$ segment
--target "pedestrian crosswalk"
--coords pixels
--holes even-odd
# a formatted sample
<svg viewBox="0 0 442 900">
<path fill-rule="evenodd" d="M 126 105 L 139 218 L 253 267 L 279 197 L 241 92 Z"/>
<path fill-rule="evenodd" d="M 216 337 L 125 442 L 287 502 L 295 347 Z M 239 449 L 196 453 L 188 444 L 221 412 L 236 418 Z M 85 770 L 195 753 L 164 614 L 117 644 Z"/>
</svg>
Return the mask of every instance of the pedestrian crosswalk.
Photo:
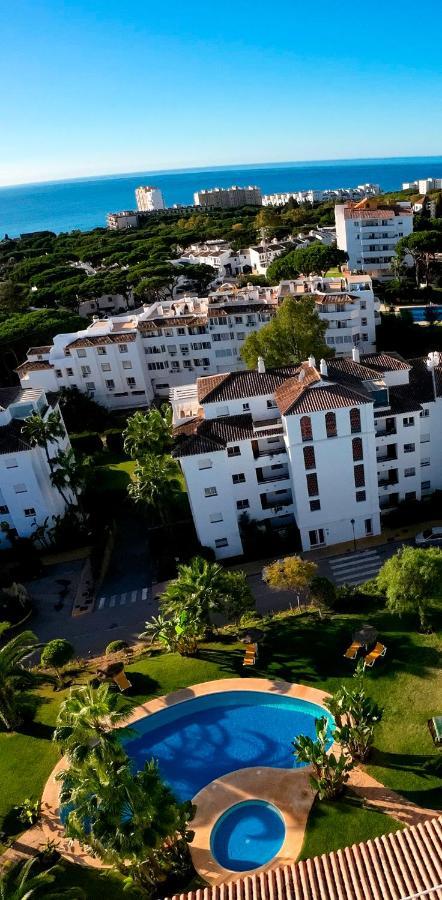
<svg viewBox="0 0 442 900">
<path fill-rule="evenodd" d="M 358 553 L 354 553 L 328 560 L 334 582 L 339 585 L 344 583 L 354 585 L 360 584 L 367 580 L 376 576 L 381 568 L 383 562 L 376 550 L 368 550 Z"/>
<path fill-rule="evenodd" d="M 96 601 L 95 609 L 100 611 L 107 608 L 111 609 L 117 607 L 134 604 L 141 601 L 147 604 L 151 601 L 151 590 L 147 587 L 112 595 L 98 597 Z"/>
</svg>

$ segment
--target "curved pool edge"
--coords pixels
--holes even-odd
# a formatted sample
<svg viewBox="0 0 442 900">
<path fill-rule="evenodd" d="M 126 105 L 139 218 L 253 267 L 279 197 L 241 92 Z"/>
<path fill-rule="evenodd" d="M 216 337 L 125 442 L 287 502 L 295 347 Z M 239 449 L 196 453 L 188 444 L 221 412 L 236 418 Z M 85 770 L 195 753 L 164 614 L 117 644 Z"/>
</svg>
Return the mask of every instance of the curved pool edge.
<svg viewBox="0 0 442 900">
<path fill-rule="evenodd" d="M 134 708 L 124 727 L 130 726 L 147 716 L 198 697 L 228 691 L 245 691 L 266 692 L 303 700 L 324 708 L 328 714 L 323 702 L 331 695 L 326 692 L 309 686 L 262 678 L 248 677 L 238 677 L 200 683 L 151 700 Z M 57 841 L 60 854 L 69 861 L 86 866 L 106 868 L 103 863 L 83 850 L 79 844 L 66 838 L 59 816 L 59 787 L 56 777 L 67 765 L 66 757 L 62 757 L 54 768 L 46 783 L 42 794 L 41 805 L 42 814 L 41 825 L 45 838 Z M 214 865 L 207 857 L 207 851 L 210 855 L 210 832 L 207 840 L 205 820 L 210 813 L 211 805 L 205 810 L 206 800 L 204 796 L 213 786 L 222 783 L 236 775 L 240 778 L 245 773 L 259 771 L 254 769 L 240 769 L 212 782 L 195 795 L 192 802 L 198 807 L 198 803 L 202 804 L 201 810 L 197 808 L 197 813 L 192 824 L 195 835 L 194 842 L 189 846 L 196 870 L 213 885 L 222 880 L 231 880 L 238 877 L 238 873 L 220 868 L 222 875 L 215 872 L 211 878 L 210 871 Z M 292 846 L 297 849 L 295 855 L 291 855 L 289 862 L 293 862 L 299 854 L 302 844 L 308 813 L 315 796 L 309 787 L 311 799 L 302 829 L 302 835 L 300 845 L 298 839 Z M 196 865 L 193 850 L 198 839 L 198 846 L 203 840 L 206 856 L 201 860 L 202 870 Z M 291 774 L 303 772 L 308 781 L 310 766 L 300 769 L 289 770 L 269 769 L 275 776 L 280 772 Z M 287 865 L 287 859 L 280 863 L 278 855 L 262 868 L 251 870 L 255 874 L 278 865 Z M 244 796 L 240 799 L 264 799 L 271 803 L 275 803 L 273 796 L 259 797 L 253 791 L 253 785 L 250 784 L 251 793 Z M 201 811 L 202 817 L 202 836 L 197 835 L 195 823 L 199 821 L 198 815 Z M 234 778 L 233 792 L 239 790 Z M 239 801 L 232 799 L 229 806 Z M 337 748 L 333 744 L 329 752 Z M 225 806 L 219 814 L 229 807 Z M 276 803 L 283 815 L 281 807 Z"/>
</svg>

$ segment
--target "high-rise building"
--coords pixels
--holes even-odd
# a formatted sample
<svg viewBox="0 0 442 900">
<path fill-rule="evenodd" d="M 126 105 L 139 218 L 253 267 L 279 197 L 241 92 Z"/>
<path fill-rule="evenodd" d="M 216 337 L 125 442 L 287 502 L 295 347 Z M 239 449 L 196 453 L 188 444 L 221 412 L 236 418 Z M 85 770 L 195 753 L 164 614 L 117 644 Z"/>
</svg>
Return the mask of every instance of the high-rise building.
<svg viewBox="0 0 442 900">
<path fill-rule="evenodd" d="M 230 188 L 216 188 L 198 191 L 194 193 L 194 205 L 206 208 L 234 208 L 249 205 L 262 206 L 262 196 L 261 189 L 256 186 L 241 187 L 233 186 Z"/>
<path fill-rule="evenodd" d="M 375 199 L 365 199 L 358 203 L 349 202 L 335 206 L 336 235 L 338 248 L 348 253 L 348 268 L 354 272 L 365 272 L 377 278 L 391 277 L 391 262 L 396 252 L 396 246 L 399 240 L 413 231 L 413 211 L 410 203 L 389 204 Z"/>
<path fill-rule="evenodd" d="M 139 186 L 135 191 L 136 202 L 138 211 L 146 212 L 161 210 L 165 209 L 165 205 L 162 192 L 159 188 L 148 186 Z"/>
</svg>

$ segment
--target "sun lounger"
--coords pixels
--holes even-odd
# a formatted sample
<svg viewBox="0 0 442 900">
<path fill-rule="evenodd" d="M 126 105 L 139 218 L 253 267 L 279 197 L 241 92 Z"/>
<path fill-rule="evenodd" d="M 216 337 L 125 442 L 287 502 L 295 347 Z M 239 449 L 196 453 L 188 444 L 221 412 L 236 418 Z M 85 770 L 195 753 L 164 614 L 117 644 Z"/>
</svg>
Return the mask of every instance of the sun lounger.
<svg viewBox="0 0 442 900">
<path fill-rule="evenodd" d="M 357 641 L 353 641 L 351 645 L 347 649 L 344 654 L 344 657 L 352 660 L 356 658 L 358 652 L 362 645 Z"/>
<path fill-rule="evenodd" d="M 442 747 L 442 714 L 434 717 L 428 721 L 428 726 L 434 742 L 436 746 Z"/>
<path fill-rule="evenodd" d="M 243 662 L 243 666 L 251 666 L 255 665 L 256 657 L 254 656 L 245 656 Z"/>
<path fill-rule="evenodd" d="M 132 686 L 125 673 L 123 671 L 113 676 L 113 680 L 122 692 L 129 689 Z"/>
<path fill-rule="evenodd" d="M 387 649 L 386 646 L 378 642 L 374 648 L 371 652 L 367 654 L 364 661 L 366 666 L 371 667 L 374 665 L 375 661 L 381 657 L 384 657 Z"/>
</svg>

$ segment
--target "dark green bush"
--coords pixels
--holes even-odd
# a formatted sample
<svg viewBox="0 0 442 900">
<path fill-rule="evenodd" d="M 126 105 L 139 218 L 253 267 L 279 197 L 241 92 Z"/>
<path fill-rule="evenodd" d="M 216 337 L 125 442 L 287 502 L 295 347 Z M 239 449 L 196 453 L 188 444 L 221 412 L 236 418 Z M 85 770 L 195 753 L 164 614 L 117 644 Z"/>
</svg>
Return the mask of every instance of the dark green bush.
<svg viewBox="0 0 442 900">
<path fill-rule="evenodd" d="M 128 643 L 121 639 L 119 640 L 115 640 L 111 642 L 106 646 L 105 651 L 105 655 L 109 655 L 128 649 Z"/>
<path fill-rule="evenodd" d="M 102 451 L 103 445 L 99 435 L 97 432 L 82 432 L 84 433 L 71 435 L 70 439 L 73 449 L 78 453 L 89 455 Z"/>
</svg>

